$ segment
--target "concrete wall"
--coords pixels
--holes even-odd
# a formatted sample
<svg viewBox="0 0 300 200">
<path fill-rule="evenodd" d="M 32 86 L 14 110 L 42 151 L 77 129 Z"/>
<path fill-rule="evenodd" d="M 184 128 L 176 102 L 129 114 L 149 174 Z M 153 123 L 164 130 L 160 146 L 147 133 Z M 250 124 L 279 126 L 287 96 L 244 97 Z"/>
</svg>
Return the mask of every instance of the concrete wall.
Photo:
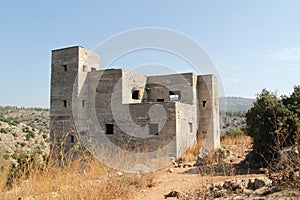
<svg viewBox="0 0 300 200">
<path fill-rule="evenodd" d="M 175 74 L 171 75 L 155 76 L 149 76 L 147 79 L 147 86 L 149 89 L 148 101 L 151 102 L 157 102 L 157 99 L 164 99 L 164 101 L 170 101 L 169 94 L 170 91 L 180 91 L 181 93 L 181 98 L 177 101 L 182 103 L 193 104 L 193 95 L 194 97 L 193 88 L 193 76 L 195 76 L 191 73 L 186 73 L 188 74 Z"/>
<path fill-rule="evenodd" d="M 176 121 L 175 102 L 167 102 L 156 105 L 153 103 L 136 103 L 132 98 L 132 89 L 140 89 L 142 98 L 146 81 L 146 77 L 121 69 L 116 69 L 114 70 L 109 70 L 92 72 L 88 75 L 90 94 L 96 91 L 94 98 L 90 97 L 91 100 L 90 105 L 95 105 L 95 109 L 99 125 L 100 125 L 101 129 L 98 134 L 106 135 L 106 131 L 106 124 L 113 124 L 114 134 L 105 136 L 113 143 L 130 151 L 145 152 L 157 150 L 175 138 L 176 130 Z M 158 124 L 159 134 L 157 135 L 150 135 L 150 131 L 149 128 L 150 124 Z M 157 110 L 153 111 L 157 105 L 159 110 L 165 110 L 165 112 L 161 114 L 157 114 Z M 95 82 L 97 82 L 97 86 L 95 86 Z M 142 101 L 141 97 L 138 101 Z"/>
<path fill-rule="evenodd" d="M 97 54 L 78 46 L 68 48 L 55 50 L 52 51 L 51 75 L 50 120 L 50 138 L 53 143 L 59 145 L 65 143 L 67 149 L 72 148 L 77 143 L 76 130 L 73 121 L 73 109 L 78 107 L 78 105 L 82 105 L 82 97 L 86 98 L 88 94 L 80 94 L 86 81 L 87 71 L 91 70 L 91 67 L 96 67 L 99 63 L 99 57 Z M 83 70 L 83 65 L 88 66 L 85 72 Z"/>
<path fill-rule="evenodd" d="M 53 144 L 60 145 L 64 139 L 68 146 L 74 139 L 74 137 L 71 142 L 71 137 L 65 137 L 70 134 L 73 135 L 75 129 L 72 122 L 72 91 L 78 69 L 78 53 L 79 55 L 78 47 L 65 48 L 67 49 L 53 50 L 52 53 L 51 76 L 51 81 L 50 118 L 50 138 Z"/>
<path fill-rule="evenodd" d="M 218 92 L 217 79 L 212 75 L 203 75 L 198 77 L 198 95 L 199 115 L 200 117 L 199 122 L 200 132 L 200 137 L 205 138 L 203 146 L 207 148 L 214 148 L 219 147 L 220 143 L 220 138 L 219 115 Z"/>
<path fill-rule="evenodd" d="M 137 74 L 133 72 L 129 71 L 125 69 L 122 69 L 122 103 L 126 104 L 133 103 L 140 103 L 145 100 L 144 99 L 146 84 L 147 77 L 143 75 Z M 137 100 L 132 98 L 132 93 L 135 91 L 139 91 L 139 97 Z"/>
<path fill-rule="evenodd" d="M 177 153 L 176 157 L 180 157 L 181 155 L 185 153 L 185 150 L 193 145 L 196 141 L 196 135 L 198 128 L 197 112 L 195 111 L 194 110 L 194 105 L 178 103 L 176 105 L 176 135 L 176 143 L 177 149 L 176 153 Z"/>
<path fill-rule="evenodd" d="M 142 152 L 147 152 L 156 150 L 176 139 L 174 149 L 175 155 L 169 155 L 177 157 L 183 154 L 185 150 L 193 144 L 199 135 L 207 138 L 205 147 L 218 147 L 220 140 L 217 79 L 211 75 L 198 76 L 192 73 L 152 76 L 148 77 L 123 69 L 96 70 L 99 63 L 99 55 L 81 47 L 71 47 L 52 51 L 51 92 L 51 98 L 50 113 L 51 125 L 50 129 L 52 142 L 59 145 L 65 140 L 68 149 L 77 143 L 75 135 L 79 133 L 92 132 L 103 136 L 116 145 L 131 151 Z M 100 128 L 93 127 L 88 122 L 93 118 L 99 123 Z M 107 135 L 107 125 L 113 125 L 113 135 Z M 155 128 L 157 124 L 158 135 L 151 135 L 150 127 Z M 177 100 L 170 99 L 170 91 L 181 97 Z M 133 99 L 132 92 L 138 91 L 137 99 Z M 160 98 L 163 102 L 157 102 Z"/>
<path fill-rule="evenodd" d="M 165 115 L 152 115 L 151 110 L 154 103 L 134 104 L 122 105 L 125 106 L 129 106 L 125 109 L 120 109 L 119 116 L 114 118 L 113 124 L 115 128 L 114 135 L 107 135 L 113 143 L 119 146 L 131 151 L 142 152 L 148 152 L 157 150 L 163 147 L 174 139 L 176 135 L 176 119 L 175 102 L 161 103 L 160 109 L 165 110 Z M 158 124 L 158 135 L 150 135 L 150 124 Z M 99 119 L 99 123 L 105 126 L 104 123 L 105 119 Z M 128 114 L 128 110 L 129 112 L 129 117 Z"/>
</svg>

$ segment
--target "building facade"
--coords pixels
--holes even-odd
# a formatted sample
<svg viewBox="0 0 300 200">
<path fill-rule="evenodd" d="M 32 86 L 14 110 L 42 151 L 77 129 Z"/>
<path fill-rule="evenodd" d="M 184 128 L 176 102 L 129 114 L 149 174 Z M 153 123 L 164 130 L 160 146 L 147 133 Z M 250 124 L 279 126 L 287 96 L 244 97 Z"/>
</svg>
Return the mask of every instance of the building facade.
<svg viewBox="0 0 300 200">
<path fill-rule="evenodd" d="M 52 50 L 51 79 L 50 121 L 50 137 L 54 147 L 63 147 L 67 150 L 72 149 L 81 139 L 90 145 L 89 140 L 97 141 L 93 145 L 101 145 L 107 143 L 113 144 L 127 151 L 136 152 L 152 152 L 162 148 L 168 144 L 172 144 L 170 156 L 179 158 L 190 146 L 200 141 L 205 148 L 214 148 L 220 146 L 219 112 L 217 78 L 213 75 L 197 75 L 193 73 L 188 73 L 153 76 L 147 76 L 135 73 L 125 69 L 110 69 L 98 70 L 100 58 L 98 54 L 79 46 Z"/>
</svg>

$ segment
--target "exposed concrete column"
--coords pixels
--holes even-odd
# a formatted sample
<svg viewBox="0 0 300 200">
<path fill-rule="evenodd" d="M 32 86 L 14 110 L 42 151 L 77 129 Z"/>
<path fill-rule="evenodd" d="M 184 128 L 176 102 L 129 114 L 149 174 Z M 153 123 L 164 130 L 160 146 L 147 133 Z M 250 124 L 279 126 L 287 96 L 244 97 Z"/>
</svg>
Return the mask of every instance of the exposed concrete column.
<svg viewBox="0 0 300 200">
<path fill-rule="evenodd" d="M 219 115 L 218 92 L 218 85 L 216 77 L 212 75 L 203 75 L 198 77 L 198 94 L 199 116 L 199 136 L 202 137 L 204 142 L 203 147 L 206 148 L 215 148 L 220 146 L 220 134 Z"/>
</svg>

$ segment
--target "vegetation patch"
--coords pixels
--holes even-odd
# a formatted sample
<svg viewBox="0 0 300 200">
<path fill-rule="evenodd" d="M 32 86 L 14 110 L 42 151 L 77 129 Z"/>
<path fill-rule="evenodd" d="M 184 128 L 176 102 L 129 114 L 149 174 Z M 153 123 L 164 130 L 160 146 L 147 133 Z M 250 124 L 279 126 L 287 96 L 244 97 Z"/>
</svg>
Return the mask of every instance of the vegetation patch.
<svg viewBox="0 0 300 200">
<path fill-rule="evenodd" d="M 247 134 L 252 137 L 254 142 L 253 151 L 256 155 L 252 157 L 256 159 L 251 162 L 259 162 L 264 166 L 269 168 L 268 173 L 269 177 L 280 186 L 289 186 L 295 188 L 300 188 L 300 168 L 299 170 L 300 160 L 299 147 L 300 141 L 300 86 L 295 86 L 293 93 L 289 96 L 284 96 L 278 97 L 273 93 L 264 89 L 261 94 L 258 95 L 256 101 L 251 109 L 246 114 L 247 129 Z"/>
<path fill-rule="evenodd" d="M 10 131 L 6 128 L 0 128 L 0 133 L 2 133 L 6 134 Z"/>
</svg>

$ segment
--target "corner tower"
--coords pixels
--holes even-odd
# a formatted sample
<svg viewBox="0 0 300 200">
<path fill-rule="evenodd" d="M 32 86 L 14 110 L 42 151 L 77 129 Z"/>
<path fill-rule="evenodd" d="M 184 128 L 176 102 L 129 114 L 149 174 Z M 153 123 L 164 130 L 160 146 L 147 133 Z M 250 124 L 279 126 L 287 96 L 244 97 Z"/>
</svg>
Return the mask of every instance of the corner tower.
<svg viewBox="0 0 300 200">
<path fill-rule="evenodd" d="M 53 148 L 59 147 L 65 150 L 69 150 L 77 143 L 76 130 L 74 125 L 72 111 L 73 107 L 72 102 L 73 100 L 82 101 L 82 107 L 88 107 L 88 94 L 82 94 L 81 92 L 86 85 L 88 72 L 97 69 L 99 65 L 99 55 L 80 46 L 74 46 L 74 47 L 52 50 L 51 77 L 50 111 L 50 138 Z"/>
<path fill-rule="evenodd" d="M 197 95 L 198 93 L 199 119 L 199 132 L 198 139 L 204 139 L 205 143 L 201 146 L 211 149 L 216 148 L 220 146 L 220 134 L 219 113 L 218 90 L 218 83 L 216 77 L 213 75 L 202 75 L 198 76 L 197 85 L 198 90 Z"/>
</svg>

